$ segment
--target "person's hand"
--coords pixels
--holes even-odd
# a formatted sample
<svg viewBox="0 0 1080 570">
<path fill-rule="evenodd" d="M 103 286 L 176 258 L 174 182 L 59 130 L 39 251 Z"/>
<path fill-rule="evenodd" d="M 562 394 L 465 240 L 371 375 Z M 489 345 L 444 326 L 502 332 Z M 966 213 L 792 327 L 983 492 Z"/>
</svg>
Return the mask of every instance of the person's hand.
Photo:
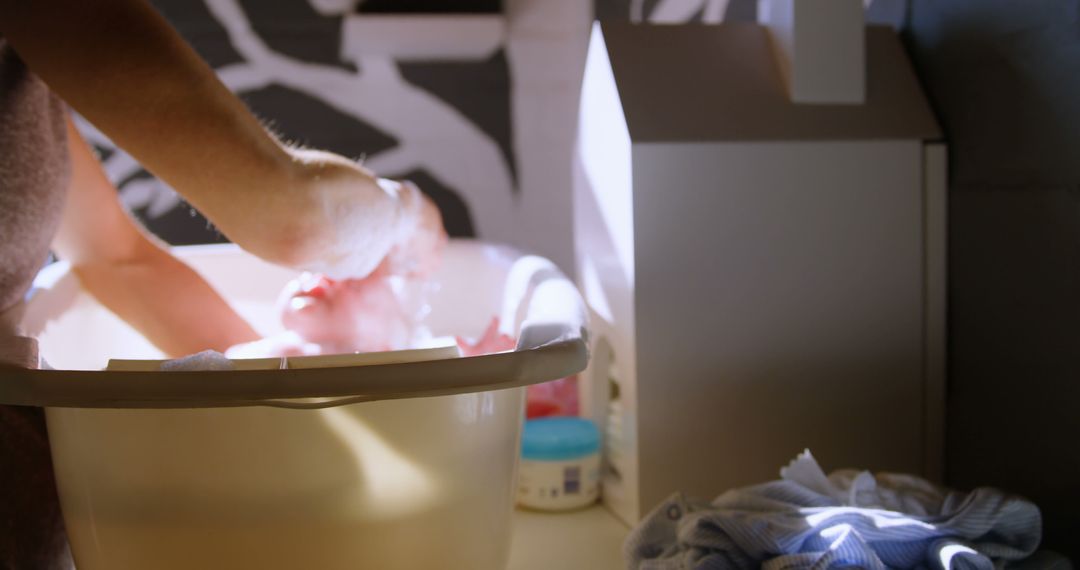
<svg viewBox="0 0 1080 570">
<path fill-rule="evenodd" d="M 225 236 L 253 254 L 274 263 L 341 277 L 363 278 L 385 262 L 385 272 L 424 275 L 436 264 L 444 233 L 435 208 L 411 186 L 382 181 L 354 161 L 332 153 L 291 148 L 281 142 L 261 124 L 156 10 L 143 0 L 114 0 L 107 2 L 64 0 L 45 2 L 0 2 L 3 38 L 17 50 L 21 59 L 62 99 L 207 217 Z M 125 89 L 100 89 L 101 85 L 125 85 Z"/>
<path fill-rule="evenodd" d="M 379 178 L 355 162 L 327 152 L 294 149 L 297 183 L 291 192 L 273 194 L 250 210 L 244 234 L 248 242 L 234 238 L 242 247 L 272 261 L 314 273 L 326 274 L 336 278 L 362 278 L 372 274 L 428 277 L 437 269 L 447 238 L 438 208 L 412 183 Z M 255 248 L 265 244 L 267 253 L 276 252 L 282 254 L 277 260 Z M 259 219 L 283 221 L 273 229 Z"/>
<path fill-rule="evenodd" d="M 421 279 L 429 277 L 437 271 L 441 265 L 442 255 L 448 240 L 440 212 L 432 200 L 422 193 L 415 185 L 408 181 L 397 183 L 380 179 L 380 183 L 400 184 L 399 195 L 408 196 L 407 200 L 417 202 L 415 206 L 409 205 L 417 211 L 415 228 L 407 232 L 403 240 L 393 246 L 376 271 L 378 275 L 399 275 Z"/>
</svg>

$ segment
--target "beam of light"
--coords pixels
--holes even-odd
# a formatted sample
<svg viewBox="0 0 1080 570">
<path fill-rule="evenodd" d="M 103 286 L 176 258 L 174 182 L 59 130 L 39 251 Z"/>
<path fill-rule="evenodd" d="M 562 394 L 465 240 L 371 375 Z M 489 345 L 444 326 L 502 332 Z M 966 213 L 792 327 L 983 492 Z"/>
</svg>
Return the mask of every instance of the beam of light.
<svg viewBox="0 0 1080 570">
<path fill-rule="evenodd" d="M 432 503 L 436 496 L 436 487 L 429 474 L 383 440 L 369 425 L 343 408 L 327 408 L 319 411 L 325 423 L 340 439 L 343 444 L 351 451 L 362 479 L 362 494 L 365 513 L 381 517 L 396 518 L 423 509 Z"/>
<path fill-rule="evenodd" d="M 841 547 L 854 530 L 850 524 L 843 523 L 828 528 L 821 531 L 820 534 L 823 538 L 829 539 L 836 537 L 830 545 L 829 550 L 835 550 Z"/>
<path fill-rule="evenodd" d="M 877 528 L 890 528 L 904 526 L 918 526 L 930 531 L 937 528 L 932 524 L 909 517 L 897 512 L 893 511 L 855 507 L 826 507 L 824 508 L 801 508 L 800 513 L 805 515 L 805 519 L 810 526 L 815 528 L 831 518 L 851 514 L 870 519 Z"/>
<path fill-rule="evenodd" d="M 948 569 L 952 567 L 952 559 L 958 555 L 978 555 L 978 552 L 971 548 L 970 547 L 958 544 L 952 544 L 941 548 L 939 554 L 942 568 Z"/>
<path fill-rule="evenodd" d="M 579 149 L 584 173 L 599 211 L 599 220 L 590 220 L 589 224 L 601 224 L 614 246 L 614 250 L 626 283 L 632 286 L 635 278 L 634 267 L 633 194 L 632 154 L 631 141 L 618 90 L 600 26 L 596 23 L 593 28 L 587 55 L 579 111 Z"/>
<path fill-rule="evenodd" d="M 582 257 L 581 265 L 583 290 L 590 307 L 600 316 L 608 322 L 614 322 L 613 312 L 605 291 L 595 262 L 589 254 L 585 253 Z"/>
</svg>

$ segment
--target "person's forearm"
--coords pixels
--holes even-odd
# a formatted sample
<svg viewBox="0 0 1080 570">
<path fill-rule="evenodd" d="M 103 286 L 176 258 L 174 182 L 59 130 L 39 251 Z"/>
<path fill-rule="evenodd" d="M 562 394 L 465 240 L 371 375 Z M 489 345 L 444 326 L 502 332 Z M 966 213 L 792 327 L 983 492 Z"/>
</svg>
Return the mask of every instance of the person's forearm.
<svg viewBox="0 0 1080 570">
<path fill-rule="evenodd" d="M 35 73 L 42 77 L 52 89 L 146 166 L 168 182 L 181 181 L 183 186 L 205 189 L 188 197 L 212 208 L 213 201 L 226 198 L 214 190 L 223 186 L 252 193 L 260 186 L 277 182 L 280 173 L 290 168 L 290 157 L 227 90 L 210 69 L 153 9 L 140 0 L 38 0 L 32 1 L 0 0 L 0 30 Z"/>
<path fill-rule="evenodd" d="M 79 112 L 197 208 L 231 240 L 268 261 L 304 269 L 331 270 L 339 274 L 360 277 L 374 270 L 390 251 L 415 233 L 418 212 L 396 190 L 378 185 L 373 174 L 352 161 L 333 154 L 288 149 L 268 133 L 185 42 L 144 0 L 0 0 L 0 32 L 45 82 Z"/>
<path fill-rule="evenodd" d="M 107 262 L 72 266 L 82 286 L 102 304 L 130 325 L 170 358 L 210 349 L 222 352 L 234 345 L 259 339 L 259 335 L 197 274 L 188 266 L 161 250 L 155 252 L 147 248 L 145 252 L 125 262 Z"/>
<path fill-rule="evenodd" d="M 283 264 L 302 266 L 336 236 L 323 234 L 332 229 L 325 205 L 327 194 L 320 178 L 325 169 L 340 173 L 338 165 L 326 166 L 282 146 L 251 114 L 157 12 L 142 0 L 0 0 L 0 32 L 50 88 L 208 217 L 229 238 L 259 256 Z M 350 197 L 374 210 L 393 210 L 393 199 L 373 184 L 374 176 L 351 164 L 345 177 Z"/>
<path fill-rule="evenodd" d="M 233 344 L 252 340 L 257 336 L 248 324 L 193 270 L 174 258 L 151 236 L 142 231 L 122 208 L 115 189 L 108 180 L 90 149 L 69 119 L 67 127 L 68 144 L 71 167 L 71 183 L 59 230 L 53 241 L 53 249 L 63 259 L 69 262 L 86 290 L 168 355 L 177 356 L 211 348 L 222 351 Z"/>
</svg>

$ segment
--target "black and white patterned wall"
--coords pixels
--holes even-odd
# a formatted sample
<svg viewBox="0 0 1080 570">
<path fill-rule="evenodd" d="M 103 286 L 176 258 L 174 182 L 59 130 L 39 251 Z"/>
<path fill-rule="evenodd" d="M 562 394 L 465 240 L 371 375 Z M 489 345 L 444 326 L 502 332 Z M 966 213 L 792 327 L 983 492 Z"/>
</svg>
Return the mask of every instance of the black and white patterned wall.
<svg viewBox="0 0 1080 570">
<path fill-rule="evenodd" d="M 702 23 L 718 23 L 726 21 L 755 21 L 761 6 L 767 6 L 769 0 L 596 0 L 596 16 L 600 19 L 626 19 L 634 22 L 657 24 Z M 898 28 L 903 21 L 907 10 L 907 0 L 863 0 L 867 10 L 867 20 L 872 23 L 889 24 Z"/>
<path fill-rule="evenodd" d="M 156 6 L 217 72 L 222 81 L 283 139 L 302 145 L 328 149 L 362 161 L 382 176 L 412 179 L 441 206 L 449 233 L 511 243 L 546 255 L 571 268 L 570 165 L 580 75 L 592 9 L 578 0 L 456 0 L 452 2 L 413 0 L 282 0 L 271 3 L 252 0 L 154 0 Z M 80 122 L 84 134 L 101 152 L 105 169 L 119 189 L 123 202 L 149 229 L 174 245 L 224 241 L 224 237 L 168 187 L 86 122 Z"/>
<path fill-rule="evenodd" d="M 308 146 L 328 149 L 363 161 L 382 176 L 412 179 L 441 206 L 449 233 L 514 244 L 549 257 L 569 271 L 573 266 L 571 175 L 579 87 L 592 17 L 661 24 L 755 19 L 759 0 L 418 0 L 153 0 L 157 7 L 255 113 L 286 140 Z M 122 200 L 150 230 L 174 245 L 225 240 L 199 214 L 85 121 L 82 130 L 102 153 L 107 173 L 120 189 Z M 907 0 L 867 0 L 869 20 L 897 24 L 903 20 Z"/>
</svg>

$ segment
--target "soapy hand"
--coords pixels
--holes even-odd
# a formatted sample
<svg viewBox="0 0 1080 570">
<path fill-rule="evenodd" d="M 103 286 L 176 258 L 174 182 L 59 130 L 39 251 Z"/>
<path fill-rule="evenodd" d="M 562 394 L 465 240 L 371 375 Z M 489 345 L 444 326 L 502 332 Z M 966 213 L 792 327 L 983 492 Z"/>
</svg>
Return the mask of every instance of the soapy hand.
<svg viewBox="0 0 1080 570">
<path fill-rule="evenodd" d="M 239 222 L 223 228 L 231 239 L 249 251 L 272 262 L 341 279 L 365 277 L 372 274 L 427 278 L 437 269 L 447 238 L 438 207 L 412 183 L 379 178 L 359 164 L 331 153 L 304 149 L 290 149 L 294 164 L 294 183 L 288 191 L 267 193 L 267 198 L 255 208 L 265 219 L 275 221 L 277 225 L 270 228 L 245 207 Z"/>
<path fill-rule="evenodd" d="M 448 243 L 448 237 L 443 225 L 441 214 L 433 202 L 409 181 L 401 181 L 399 193 L 406 200 L 418 202 L 415 226 L 407 233 L 405 238 L 394 245 L 374 273 L 378 275 L 397 275 L 421 279 L 427 278 L 434 274 L 441 265 L 442 253 Z"/>
</svg>

